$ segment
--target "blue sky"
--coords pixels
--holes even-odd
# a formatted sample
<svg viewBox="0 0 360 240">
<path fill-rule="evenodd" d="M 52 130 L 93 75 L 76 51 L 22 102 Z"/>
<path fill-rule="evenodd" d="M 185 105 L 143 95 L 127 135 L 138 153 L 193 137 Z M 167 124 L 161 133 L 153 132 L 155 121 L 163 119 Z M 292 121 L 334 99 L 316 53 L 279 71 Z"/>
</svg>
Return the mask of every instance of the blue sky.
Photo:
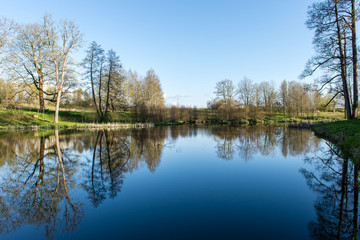
<svg viewBox="0 0 360 240">
<path fill-rule="evenodd" d="M 213 93 L 216 82 L 228 78 L 237 83 L 246 76 L 256 82 L 269 81 L 278 86 L 283 79 L 290 81 L 297 80 L 306 63 L 313 53 L 312 42 L 312 33 L 305 26 L 307 7 L 314 1 L 310 0 L 264 0 L 252 1 L 238 0 L 198 1 L 194 0 L 162 1 L 141 0 L 115 1 L 82 1 L 78 0 L 48 1 L 28 1 L 12 0 L 2 2 L 0 10 L 0 16 L 11 18 L 20 23 L 38 22 L 45 13 L 52 13 L 55 19 L 68 19 L 76 22 L 84 34 L 85 42 L 77 57 L 81 59 L 85 50 L 91 41 L 96 41 L 106 49 L 114 49 L 120 57 L 125 69 L 133 69 L 143 75 L 152 67 L 159 76 L 167 103 L 176 102 L 185 105 L 195 105 L 199 107 L 205 107 L 208 100 L 215 97 Z"/>
</svg>

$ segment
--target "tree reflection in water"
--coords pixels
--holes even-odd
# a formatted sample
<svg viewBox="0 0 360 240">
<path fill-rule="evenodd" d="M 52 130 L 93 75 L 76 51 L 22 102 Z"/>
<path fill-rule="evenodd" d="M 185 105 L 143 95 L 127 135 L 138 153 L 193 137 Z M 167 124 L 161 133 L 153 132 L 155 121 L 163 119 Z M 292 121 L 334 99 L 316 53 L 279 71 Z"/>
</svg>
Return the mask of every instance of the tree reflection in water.
<svg viewBox="0 0 360 240">
<path fill-rule="evenodd" d="M 311 165 L 314 170 L 308 170 L 303 167 L 300 171 L 306 179 L 309 187 L 314 191 L 318 193 L 318 197 L 314 205 L 316 210 L 317 217 L 317 221 L 313 221 L 309 223 L 310 232 L 314 239 L 358 239 L 358 204 L 359 184 L 358 180 L 359 174 L 359 163 L 351 161 L 340 149 L 333 145 L 328 144 L 328 148 L 321 151 L 322 155 L 311 158 L 306 158 L 305 162 Z"/>
<path fill-rule="evenodd" d="M 1 200 L 2 210 L 1 227 L 2 231 L 7 232 L 12 231 L 24 224 L 32 224 L 40 226 L 44 226 L 47 238 L 54 238 L 55 232 L 65 232 L 76 229 L 82 217 L 82 205 L 72 199 L 69 194 L 69 190 L 75 186 L 73 177 L 76 169 L 72 167 L 76 164 L 76 159 L 72 158 L 68 153 L 68 149 L 64 148 L 60 149 L 58 130 L 55 130 L 54 139 L 48 139 L 41 137 L 37 148 L 33 148 L 34 144 L 25 145 L 24 152 L 20 152 L 16 153 L 8 169 L 7 174 L 2 176 L 2 193 Z"/>
<path fill-rule="evenodd" d="M 80 185 L 87 193 L 92 204 L 96 207 L 108 198 L 115 198 L 120 191 L 126 174 L 146 165 L 153 173 L 159 164 L 168 129 L 162 128 L 156 130 L 151 129 L 136 129 L 129 131 L 99 131 L 92 134 L 74 133 L 60 135 L 56 129 L 53 136 L 34 138 L 25 138 L 21 135 L 9 139 L 5 139 L 1 142 L 0 146 L 4 153 L 0 158 L 0 165 L 5 173 L 1 177 L 0 208 L 1 212 L 0 225 L 0 234 L 13 231 L 25 224 L 33 224 L 44 227 L 48 238 L 54 238 L 56 232 L 66 232 L 75 230 L 79 224 L 83 214 L 83 204 L 71 199 L 71 191 Z M 84 161 L 79 161 L 78 154 L 86 150 L 91 151 L 91 158 Z M 83 177 L 76 177 L 80 173 Z"/>
<path fill-rule="evenodd" d="M 261 126 L 257 127 L 242 127 L 235 129 L 232 127 L 215 127 L 210 130 L 213 135 L 216 143 L 216 152 L 218 157 L 225 160 L 232 160 L 237 152 L 239 157 L 247 161 L 252 159 L 253 155 L 259 153 L 264 156 L 267 156 L 275 152 L 275 148 L 279 146 L 284 157 L 288 155 L 295 156 L 316 150 L 321 140 L 313 137 L 313 133 L 311 131 L 299 129 L 289 129 L 286 127 L 281 128 L 269 126 Z"/>
<path fill-rule="evenodd" d="M 231 160 L 238 156 L 245 161 L 250 161 L 256 153 L 265 156 L 273 154 L 278 147 L 284 157 L 297 155 L 316 151 L 321 140 L 317 138 L 308 130 L 292 130 L 285 127 L 222 127 L 200 128 L 189 126 L 181 126 L 172 128 L 138 129 L 115 131 L 99 131 L 84 133 L 56 132 L 38 137 L 14 134 L 0 139 L 0 165 L 1 169 L 0 182 L 1 189 L 0 196 L 0 234 L 14 231 L 26 224 L 44 226 L 47 238 L 54 238 L 56 233 L 73 231 L 77 228 L 84 214 L 84 199 L 75 199 L 74 190 L 82 188 L 93 206 L 97 207 L 107 199 L 116 197 L 121 190 L 126 174 L 146 166 L 151 172 L 155 172 L 160 163 L 162 152 L 167 145 L 166 138 L 173 144 L 181 137 L 194 137 L 200 134 L 211 136 L 215 140 L 217 157 L 226 160 Z M 359 166 L 354 166 L 350 160 L 342 160 L 339 151 L 333 146 L 321 157 L 305 161 L 316 166 L 316 172 L 303 169 L 301 171 L 307 180 L 310 187 L 321 195 L 315 205 L 319 220 L 310 224 L 313 236 L 318 239 L 324 239 L 328 236 L 339 239 L 353 236 L 357 225 L 357 201 L 358 185 L 353 183 L 357 178 Z"/>
<path fill-rule="evenodd" d="M 128 171 L 129 167 L 129 160 L 131 156 L 131 151 L 130 151 L 128 138 L 117 132 L 110 132 L 105 130 L 97 132 L 94 141 L 92 159 L 86 163 L 86 167 L 84 169 L 86 178 L 82 185 L 84 189 L 88 192 L 89 198 L 95 207 L 96 207 L 104 200 L 108 197 L 114 198 L 121 189 L 124 179 L 124 173 Z"/>
</svg>

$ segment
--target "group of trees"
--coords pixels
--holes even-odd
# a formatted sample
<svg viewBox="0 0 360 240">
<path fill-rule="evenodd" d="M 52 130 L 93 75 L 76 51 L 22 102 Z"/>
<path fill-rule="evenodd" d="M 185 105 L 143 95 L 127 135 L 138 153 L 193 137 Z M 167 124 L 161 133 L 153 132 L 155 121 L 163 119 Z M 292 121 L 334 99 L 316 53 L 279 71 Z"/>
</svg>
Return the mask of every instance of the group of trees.
<svg viewBox="0 0 360 240">
<path fill-rule="evenodd" d="M 86 56 L 81 65 L 85 71 L 85 78 L 79 85 L 79 74 L 84 73 L 78 70 L 78 65 L 71 57 L 72 53 L 80 48 L 82 41 L 82 35 L 75 23 L 65 20 L 58 23 L 54 21 L 51 15 L 45 15 L 42 21 L 30 24 L 17 24 L 5 18 L 0 19 L 0 57 L 7 60 L 2 62 L 0 66 L 7 80 L 0 79 L 0 104 L 6 106 L 12 106 L 23 103 L 34 104 L 37 98 L 40 113 L 44 112 L 47 103 L 53 104 L 55 108 L 55 123 L 57 123 L 60 105 L 65 106 L 75 105 L 79 107 L 92 107 L 97 113 L 100 122 L 109 120 L 109 112 L 119 110 L 133 110 L 137 120 L 146 121 L 157 121 L 164 120 L 165 103 L 159 79 L 154 70 L 150 69 L 144 78 L 132 71 L 127 72 L 123 70 L 119 57 L 113 49 L 106 51 L 98 44 L 93 41 L 86 52 Z"/>
<path fill-rule="evenodd" d="M 110 107 L 115 111 L 115 105 L 124 106 L 123 97 L 123 88 L 124 76 L 122 72 L 122 65 L 119 58 L 114 50 L 109 50 L 106 54 L 99 44 L 92 42 L 87 52 L 86 57 L 83 62 L 83 66 L 86 71 L 86 78 L 90 83 L 93 103 L 100 121 L 105 121 L 108 117 L 108 112 L 110 111 Z"/>
<path fill-rule="evenodd" d="M 73 86 L 74 76 L 74 64 L 71 58 L 71 54 L 79 48 L 82 42 L 82 35 L 77 26 L 74 22 L 65 20 L 60 22 L 55 22 L 51 15 L 45 15 L 41 22 L 29 24 L 16 24 L 4 19 L 1 24 L 2 45 L 2 55 L 6 57 L 6 62 L 2 62 L 2 67 L 6 70 L 8 79 L 13 82 L 13 88 L 17 90 L 7 100 L 18 98 L 18 94 L 25 92 L 30 96 L 36 95 L 38 97 L 40 112 L 45 111 L 45 100 L 53 102 L 55 106 L 55 113 L 54 122 L 58 123 L 58 116 L 61 100 L 64 93 Z"/>
<path fill-rule="evenodd" d="M 163 92 L 160 83 L 160 79 L 156 74 L 153 69 L 149 69 L 143 79 L 137 72 L 129 70 L 127 77 L 126 94 L 128 101 L 127 103 L 131 108 L 133 112 L 135 120 L 144 122 L 149 120 L 150 121 L 166 121 L 165 101 Z"/>
<path fill-rule="evenodd" d="M 309 29 L 314 30 L 314 36 L 313 43 L 315 47 L 316 53 L 308 62 L 302 76 L 303 77 L 311 76 L 316 72 L 321 72 L 322 77 L 318 80 L 321 85 L 319 90 L 326 89 L 332 93 L 334 98 L 339 95 L 343 98 L 345 109 L 347 119 L 357 118 L 358 114 L 358 62 L 357 49 L 356 26 L 356 22 L 359 17 L 358 0 L 323 0 L 313 4 L 309 9 L 308 14 L 308 19 L 306 23 Z"/>
<path fill-rule="evenodd" d="M 109 111 L 124 110 L 131 109 L 134 115 L 134 119 L 138 121 L 164 121 L 165 102 L 159 78 L 153 69 L 148 70 L 145 77 L 141 77 L 136 71 L 129 70 L 128 73 L 124 71 L 120 62 L 119 58 L 113 50 L 109 50 L 105 56 L 104 50 L 98 43 L 92 42 L 87 51 L 87 55 L 83 62 L 83 66 L 86 72 L 86 80 L 91 85 L 92 104 L 96 110 L 98 116 L 101 121 L 107 121 Z"/>
<path fill-rule="evenodd" d="M 262 114 L 278 112 L 282 112 L 284 114 L 290 114 L 296 116 L 302 115 L 306 113 L 313 113 L 324 107 L 324 103 L 326 99 L 321 96 L 318 92 L 314 90 L 314 86 L 293 81 L 287 82 L 285 79 L 282 83 L 280 88 L 276 90 L 272 83 L 264 81 L 259 84 L 253 82 L 251 79 L 245 77 L 239 82 L 237 88 L 232 80 L 227 79 L 217 82 L 215 89 L 216 98 L 208 102 L 208 108 L 218 111 L 219 120 L 231 121 L 245 119 L 253 119 L 257 118 Z"/>
</svg>

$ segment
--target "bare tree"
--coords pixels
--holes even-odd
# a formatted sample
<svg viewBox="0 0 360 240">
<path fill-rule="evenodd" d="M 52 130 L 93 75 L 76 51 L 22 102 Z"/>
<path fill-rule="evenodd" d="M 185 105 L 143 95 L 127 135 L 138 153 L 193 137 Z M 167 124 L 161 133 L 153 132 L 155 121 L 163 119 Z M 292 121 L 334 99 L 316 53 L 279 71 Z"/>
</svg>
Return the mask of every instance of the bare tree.
<svg viewBox="0 0 360 240">
<path fill-rule="evenodd" d="M 260 83 L 259 87 L 261 102 L 263 107 L 265 107 L 265 109 L 271 112 L 274 110 L 275 103 L 276 97 L 276 93 L 274 88 L 273 85 L 268 82 L 267 82 L 264 81 Z"/>
<path fill-rule="evenodd" d="M 151 70 L 148 70 L 144 79 L 145 95 L 145 100 L 149 106 L 163 106 L 164 104 L 164 99 L 163 94 L 160 83 L 160 80 L 153 69 L 149 69 Z"/>
<path fill-rule="evenodd" d="M 125 93 L 125 97 L 124 101 L 127 101 L 127 103 L 132 109 L 134 114 L 134 118 L 138 121 L 165 121 L 165 102 L 163 92 L 161 86 L 159 77 L 152 68 L 147 71 L 145 78 L 140 76 L 136 71 L 129 70 L 127 74 L 126 83 L 122 83 L 125 85 L 124 89 Z"/>
<path fill-rule="evenodd" d="M 230 120 L 231 111 L 232 109 L 235 105 L 235 101 L 237 93 L 236 94 L 236 89 L 232 81 L 228 79 L 227 79 L 217 82 L 214 93 L 216 94 L 218 100 L 225 111 L 225 116 L 226 120 Z"/>
<path fill-rule="evenodd" d="M 120 77 L 122 69 L 122 65 L 121 65 L 119 57 L 115 54 L 117 53 L 111 49 L 111 50 L 108 51 L 106 61 L 107 65 L 106 76 L 107 80 L 106 85 L 106 99 L 105 112 L 103 117 L 106 121 L 109 110 L 110 104 L 110 98 L 111 92 L 110 87 L 113 86 L 115 81 Z M 117 94 L 121 94 L 119 91 Z"/>
<path fill-rule="evenodd" d="M 13 21 L 3 17 L 4 18 L 0 18 L 0 55 L 2 51 L 1 51 L 4 46 L 8 43 L 10 38 L 11 38 L 16 27 L 16 25 Z"/>
<path fill-rule="evenodd" d="M 351 118 L 356 119 L 358 116 L 358 100 L 359 102 L 358 95 L 358 60 L 357 47 L 356 26 L 356 20 L 358 19 L 359 15 L 359 10 L 356 6 L 356 0 L 350 0 L 351 8 L 350 6 L 351 11 L 350 15 L 349 13 L 351 24 L 347 22 L 346 22 L 351 30 L 352 55 L 353 73 L 353 103 L 352 114 Z"/>
<path fill-rule="evenodd" d="M 87 50 L 87 54 L 82 64 L 86 71 L 86 78 L 90 82 L 94 105 L 100 121 L 108 121 L 108 114 L 110 110 L 115 111 L 116 107 L 126 108 L 123 106 L 126 105 L 124 85 L 125 78 L 119 58 L 114 50 L 109 50 L 105 57 L 104 51 L 98 43 L 92 42 Z"/>
<path fill-rule="evenodd" d="M 126 83 L 126 94 L 128 99 L 128 103 L 132 108 L 134 115 L 134 119 L 136 120 L 140 120 L 140 112 L 142 104 L 144 101 L 143 82 L 140 78 L 139 74 L 135 71 L 129 70 L 127 74 Z"/>
<path fill-rule="evenodd" d="M 54 121 L 56 123 L 58 123 L 58 117 L 61 97 L 62 97 L 64 83 L 69 79 L 67 73 L 71 64 L 70 54 L 79 48 L 82 42 L 82 35 L 77 27 L 74 22 L 65 20 L 58 25 L 57 26 L 50 15 L 44 15 L 44 26 L 46 37 L 46 44 L 48 48 L 49 54 L 49 60 L 51 63 L 54 73 L 56 96 L 55 114 Z"/>
<path fill-rule="evenodd" d="M 165 107 L 165 102 L 163 92 L 161 86 L 159 77 L 152 68 L 148 70 L 144 79 L 143 88 L 144 86 L 143 92 L 144 90 L 144 103 L 146 108 L 147 116 L 150 120 L 154 121 L 158 121 L 163 120 L 161 115 L 162 115 L 163 108 Z"/>
<path fill-rule="evenodd" d="M 351 113 L 351 107 L 347 79 L 347 75 L 346 48 L 346 31 L 343 30 L 341 24 L 341 16 L 339 16 L 339 11 L 338 9 L 339 5 L 339 1 L 337 0 L 333 0 L 334 4 L 334 11 L 336 27 L 338 51 L 339 51 L 339 56 L 341 71 L 341 77 L 343 85 L 343 92 L 345 104 L 345 109 L 347 117 L 347 119 L 350 119 L 352 114 Z"/>
<path fill-rule="evenodd" d="M 0 80 L 0 105 L 4 106 L 8 106 L 14 104 L 14 96 L 16 92 L 16 87 L 14 83 L 10 81 L 3 81 L 1 78 Z"/>
<path fill-rule="evenodd" d="M 306 85 L 304 85 L 294 81 L 293 81 L 289 83 L 288 88 L 288 94 L 289 108 L 290 112 L 296 113 L 297 117 L 300 113 L 302 115 L 306 112 L 310 112 L 312 104 L 311 101 L 309 94 L 310 88 Z"/>
<path fill-rule="evenodd" d="M 104 51 L 99 44 L 98 45 L 94 40 L 90 45 L 87 51 L 87 54 L 82 64 L 86 71 L 86 79 L 90 80 L 92 96 L 95 108 L 99 118 L 102 119 L 103 117 L 103 113 L 101 110 L 101 91 L 103 71 L 105 59 Z M 98 90 L 96 94 L 96 89 Z"/>
<path fill-rule="evenodd" d="M 110 101 L 111 111 L 113 112 L 120 109 L 125 111 L 128 107 L 127 97 L 126 94 L 125 81 L 126 77 L 123 70 L 121 65 L 119 61 L 118 66 L 118 68 L 114 71 L 113 75 L 112 80 L 110 83 L 110 93 L 109 91 Z"/>
<path fill-rule="evenodd" d="M 255 89 L 254 84 L 253 84 L 251 79 L 245 77 L 239 82 L 238 86 L 238 90 L 237 91 L 240 102 L 241 103 L 245 106 L 249 106 L 254 104 L 255 96 Z"/>
<path fill-rule="evenodd" d="M 330 90 L 335 90 L 330 101 L 336 98 L 338 94 L 342 95 L 344 99 L 345 110 L 347 119 L 355 117 L 358 113 L 353 108 L 357 108 L 358 96 L 358 90 L 357 81 L 358 77 L 357 68 L 356 29 L 355 23 L 356 21 L 357 11 L 355 8 L 355 0 L 325 0 L 315 3 L 309 8 L 307 24 L 308 28 L 315 31 L 313 43 L 317 54 L 311 59 L 308 62 L 302 77 L 306 77 L 311 75 L 318 70 L 322 70 L 324 74 L 320 81 L 321 85 L 319 91 L 328 86 Z M 353 77 L 353 102 L 350 95 L 348 79 L 349 67 Z M 352 60 L 352 68 L 349 66 Z"/>
<path fill-rule="evenodd" d="M 46 90 L 46 86 L 49 86 L 50 82 L 51 69 L 49 67 L 49 61 L 48 63 L 49 55 L 48 48 L 46 44 L 46 37 L 45 30 L 42 24 L 35 23 L 33 24 L 22 25 L 17 28 L 16 37 L 10 48 L 10 54 L 7 61 L 8 71 L 12 79 L 18 80 L 24 84 L 23 88 L 30 96 L 34 94 L 32 91 L 31 85 L 35 86 L 36 91 L 39 101 L 40 112 L 45 111 L 45 99 L 50 100 L 54 100 L 54 93 Z M 44 97 L 46 93 L 47 97 Z"/>
<path fill-rule="evenodd" d="M 281 84 L 280 91 L 279 95 L 283 111 L 284 116 L 285 115 L 287 111 L 289 102 L 288 89 L 287 83 L 285 79 Z"/>
</svg>

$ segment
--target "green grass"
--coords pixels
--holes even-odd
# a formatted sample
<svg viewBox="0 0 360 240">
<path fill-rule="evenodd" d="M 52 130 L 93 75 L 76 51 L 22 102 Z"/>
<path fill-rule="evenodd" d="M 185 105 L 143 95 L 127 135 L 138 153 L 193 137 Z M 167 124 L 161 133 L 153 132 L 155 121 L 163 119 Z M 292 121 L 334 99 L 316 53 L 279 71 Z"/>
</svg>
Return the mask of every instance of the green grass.
<svg viewBox="0 0 360 240">
<path fill-rule="evenodd" d="M 16 126 L 37 125 L 44 125 L 54 122 L 53 117 L 48 114 L 36 114 L 38 113 L 32 111 L 18 110 L 0 110 L 0 126 L 4 127 L 7 126 Z"/>
<path fill-rule="evenodd" d="M 59 113 L 59 123 L 54 125 L 54 108 L 46 109 L 45 113 L 40 113 L 32 106 L 22 106 L 22 109 L 0 109 L 0 130 L 3 131 L 12 128 L 21 127 L 40 126 L 40 128 L 44 128 L 58 126 L 70 127 L 81 124 L 95 124 L 100 123 L 97 116 L 96 112 L 90 109 L 66 109 L 62 108 Z M 315 114 L 305 114 L 302 116 L 285 115 L 281 113 L 264 114 L 260 114 L 258 118 L 256 119 L 258 124 L 271 124 L 271 125 L 287 123 L 295 121 L 297 122 L 308 121 L 316 122 L 325 121 L 334 121 L 343 119 L 343 112 L 320 112 Z M 130 111 L 121 111 L 119 112 L 110 112 L 107 122 L 116 123 L 133 123 L 133 117 Z M 198 109 L 198 115 L 200 119 L 217 120 L 217 113 L 206 109 Z M 158 125 L 176 125 L 180 123 L 158 122 L 154 124 Z M 241 119 L 236 123 L 241 124 L 246 123 L 245 119 Z M 226 124 L 226 121 L 221 121 L 222 124 Z M 228 124 L 233 124 L 233 122 L 228 122 Z"/>
<path fill-rule="evenodd" d="M 317 135 L 324 138 L 337 145 L 340 146 L 341 149 L 354 158 L 358 160 L 360 159 L 360 119 L 355 120 L 350 120 L 340 121 L 318 125 L 313 127 L 313 130 L 315 133 Z"/>
<path fill-rule="evenodd" d="M 342 112 L 322 112 L 311 114 L 305 114 L 297 116 L 293 114 L 294 115 L 285 114 L 277 112 L 271 115 L 269 115 L 265 118 L 268 120 L 276 121 L 280 122 L 299 121 L 306 121 L 310 120 L 313 121 L 317 121 L 336 120 L 334 121 L 344 120 L 344 113 Z"/>
<path fill-rule="evenodd" d="M 70 127 L 81 124 L 92 123 L 98 123 L 96 112 L 75 110 L 76 111 L 67 111 L 61 110 L 59 113 L 59 124 L 54 124 L 54 110 L 48 110 L 44 113 L 39 113 L 35 111 L 29 110 L 18 110 L 0 109 L 0 130 L 5 130 L 11 127 L 39 126 L 41 127 L 66 126 Z M 116 112 L 111 114 L 110 112 L 108 122 L 127 123 L 131 122 L 132 117 L 130 112 Z"/>
<path fill-rule="evenodd" d="M 156 126 L 175 126 L 182 125 L 185 123 L 181 122 L 157 122 L 153 124 Z"/>
</svg>

